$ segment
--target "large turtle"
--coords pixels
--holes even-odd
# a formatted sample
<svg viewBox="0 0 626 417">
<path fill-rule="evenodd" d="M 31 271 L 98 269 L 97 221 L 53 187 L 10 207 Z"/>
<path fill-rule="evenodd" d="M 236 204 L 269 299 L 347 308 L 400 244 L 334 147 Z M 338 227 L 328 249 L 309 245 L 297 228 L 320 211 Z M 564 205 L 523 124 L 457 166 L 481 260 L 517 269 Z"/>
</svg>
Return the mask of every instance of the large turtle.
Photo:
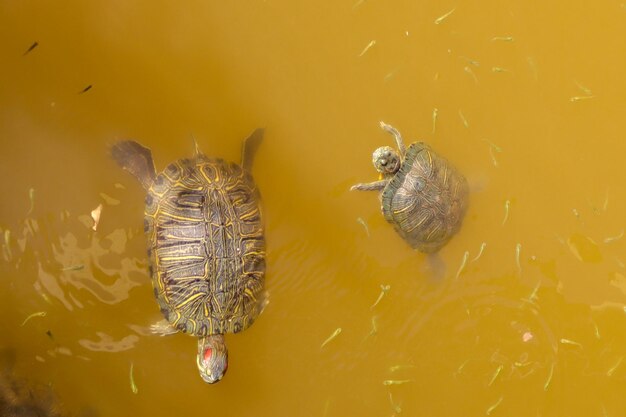
<svg viewBox="0 0 626 417">
<path fill-rule="evenodd" d="M 259 193 L 251 175 L 254 154 L 263 137 L 263 131 L 259 129 L 244 141 L 241 165 L 203 155 L 196 147 L 196 157 L 173 162 L 157 176 L 150 150 L 133 141 L 118 142 L 111 149 L 112 157 L 118 164 L 136 177 L 147 191 L 144 224 L 148 242 L 151 276 L 155 295 L 165 319 L 152 326 L 153 332 L 164 335 L 180 331 L 198 337 L 197 367 L 204 381 L 211 383 L 219 381 L 227 370 L 228 358 L 223 334 L 237 333 L 249 327 L 262 311 L 267 302 L 264 291 L 265 255 L 264 229 L 261 216 Z"/>
<path fill-rule="evenodd" d="M 468 205 L 468 187 L 466 179 L 445 159 L 437 154 L 427 145 L 421 142 L 412 143 L 407 149 L 398 130 L 384 122 L 380 122 L 381 128 L 395 137 L 398 151 L 386 146 L 376 149 L 373 154 L 373 164 L 383 178 L 377 182 L 355 184 L 350 190 L 373 191 L 381 191 L 381 208 L 385 218 L 411 247 L 425 253 L 434 253 L 444 246 L 460 228 Z"/>
</svg>

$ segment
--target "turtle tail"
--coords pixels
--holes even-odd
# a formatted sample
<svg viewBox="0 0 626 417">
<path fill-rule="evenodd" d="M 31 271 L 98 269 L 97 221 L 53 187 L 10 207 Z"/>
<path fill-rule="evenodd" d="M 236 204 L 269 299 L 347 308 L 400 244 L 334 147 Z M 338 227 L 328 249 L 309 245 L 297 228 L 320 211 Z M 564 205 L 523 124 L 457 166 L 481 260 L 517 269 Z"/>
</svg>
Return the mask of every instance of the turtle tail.
<svg viewBox="0 0 626 417">
<path fill-rule="evenodd" d="M 127 140 L 118 142 L 112 146 L 110 153 L 112 157 L 120 167 L 126 170 L 138 179 L 146 190 L 152 185 L 156 177 L 156 172 L 152 158 L 151 151 L 147 148 L 134 141 Z"/>
</svg>

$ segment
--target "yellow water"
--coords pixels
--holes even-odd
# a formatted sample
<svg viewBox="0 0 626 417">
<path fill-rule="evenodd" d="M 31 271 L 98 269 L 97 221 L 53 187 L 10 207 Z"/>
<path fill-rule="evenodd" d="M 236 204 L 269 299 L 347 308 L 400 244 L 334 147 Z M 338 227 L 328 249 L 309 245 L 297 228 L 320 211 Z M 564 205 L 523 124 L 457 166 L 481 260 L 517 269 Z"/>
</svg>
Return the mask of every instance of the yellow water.
<svg viewBox="0 0 626 417">
<path fill-rule="evenodd" d="M 290 416 L 626 416 L 626 287 L 625 188 L 626 6 L 618 1 L 577 2 L 505 1 L 355 1 L 142 2 L 110 1 L 4 1 L 0 3 L 0 249 L 0 346 L 17 350 L 15 373 L 53 386 L 70 413 L 90 410 L 101 416 L 143 415 Z M 193 152 L 192 134 L 206 153 L 238 161 L 241 140 L 256 127 L 266 127 L 266 137 L 253 169 L 265 206 L 270 304 L 252 328 L 228 339 L 231 366 L 224 380 L 213 387 L 202 382 L 195 367 L 196 340 L 183 334 L 164 338 L 148 335 L 147 326 L 160 318 L 149 280 L 142 227 L 143 190 L 107 157 L 108 147 L 118 139 L 133 138 L 151 148 L 158 168 Z M 374 148 L 394 143 L 378 126 L 379 119 L 395 125 L 409 141 L 422 139 L 455 164 L 472 185 L 471 205 L 461 232 L 439 253 L 447 269 L 443 279 L 433 278 L 426 257 L 411 250 L 382 219 L 376 195 L 347 191 L 353 183 L 377 179 L 369 158 Z M 96 232 L 90 213 L 100 204 L 104 205 Z M 376 306 L 382 284 L 390 287 Z M 138 392 L 131 390 L 130 365 Z M 343 331 L 322 347 L 338 327 Z"/>
</svg>

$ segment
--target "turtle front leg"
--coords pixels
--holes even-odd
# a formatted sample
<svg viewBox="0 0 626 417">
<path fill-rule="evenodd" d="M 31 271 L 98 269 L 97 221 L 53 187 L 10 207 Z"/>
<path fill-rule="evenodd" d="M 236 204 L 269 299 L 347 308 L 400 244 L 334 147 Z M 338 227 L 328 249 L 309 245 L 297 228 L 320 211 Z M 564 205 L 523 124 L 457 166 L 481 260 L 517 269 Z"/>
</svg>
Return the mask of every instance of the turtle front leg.
<svg viewBox="0 0 626 417">
<path fill-rule="evenodd" d="M 394 136 L 397 146 L 398 149 L 401 157 L 404 157 L 405 152 L 406 148 L 402 139 L 401 135 L 397 129 L 390 125 L 389 125 L 382 121 L 380 121 L 380 127 L 387 132 Z"/>
<path fill-rule="evenodd" d="M 380 180 L 375 182 L 367 183 L 361 183 L 353 185 L 350 189 L 350 191 L 356 191 L 354 190 L 363 191 L 380 191 L 384 189 L 387 184 L 389 180 Z"/>
<path fill-rule="evenodd" d="M 173 326 L 167 320 L 163 319 L 151 325 L 150 328 L 152 333 L 162 336 L 165 336 L 173 334 L 178 333 L 178 330 Z"/>
</svg>

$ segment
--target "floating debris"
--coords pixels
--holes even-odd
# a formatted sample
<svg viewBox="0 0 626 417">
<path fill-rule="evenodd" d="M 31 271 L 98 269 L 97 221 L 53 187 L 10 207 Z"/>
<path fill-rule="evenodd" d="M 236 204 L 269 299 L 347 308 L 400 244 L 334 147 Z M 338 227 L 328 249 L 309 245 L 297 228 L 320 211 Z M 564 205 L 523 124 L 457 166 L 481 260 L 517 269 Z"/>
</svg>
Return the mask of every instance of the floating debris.
<svg viewBox="0 0 626 417">
<path fill-rule="evenodd" d="M 544 384 L 544 391 L 547 391 L 549 387 L 553 376 L 554 370 L 555 365 L 552 363 L 545 383 Z"/>
<path fill-rule="evenodd" d="M 364 55 L 368 50 L 376 44 L 376 40 L 373 40 L 368 43 L 368 44 L 362 51 L 358 56 L 360 57 Z"/>
<path fill-rule="evenodd" d="M 42 312 L 36 312 L 31 314 L 27 317 L 24 320 L 21 325 L 22 326 L 23 326 L 31 319 L 37 317 L 44 317 L 48 314 L 44 311 L 40 311 Z"/>
<path fill-rule="evenodd" d="M 34 188 L 30 188 L 29 191 L 29 196 L 30 206 L 28 211 L 26 214 L 27 216 L 31 214 L 33 212 L 34 208 L 34 198 L 35 192 Z"/>
<path fill-rule="evenodd" d="M 131 362 L 130 367 L 130 382 L 131 392 L 132 390 L 133 394 L 137 394 L 138 393 L 138 389 L 135 383 L 133 373 L 134 366 L 133 362 Z"/>
<path fill-rule="evenodd" d="M 412 380 L 408 379 L 404 379 L 406 380 L 385 380 L 383 381 L 383 385 L 388 386 L 397 385 L 401 385 L 412 382 Z"/>
<path fill-rule="evenodd" d="M 28 54 L 32 51 L 39 45 L 37 41 L 36 41 L 23 53 L 23 57 L 24 56 Z"/>
<path fill-rule="evenodd" d="M 522 271 L 522 269 L 520 259 L 521 250 L 522 246 L 519 242 L 516 246 L 516 254 L 515 256 L 517 269 L 518 271 L 518 273 L 521 277 Z"/>
<path fill-rule="evenodd" d="M 91 216 L 94 222 L 92 228 L 93 231 L 96 231 L 100 220 L 101 213 L 103 208 L 103 204 L 99 204 L 95 209 L 91 211 Z"/>
<path fill-rule="evenodd" d="M 580 215 L 579 211 L 575 208 L 573 208 L 572 211 L 573 215 L 578 219 L 580 219 Z"/>
<path fill-rule="evenodd" d="M 53 342 L 55 339 L 51 331 L 52 330 L 48 330 L 47 329 L 46 334 Z"/>
<path fill-rule="evenodd" d="M 564 338 L 560 338 L 560 343 L 566 345 L 570 345 L 575 346 L 580 348 L 584 347 L 579 343 L 569 339 Z"/>
<path fill-rule="evenodd" d="M 337 337 L 342 331 L 342 328 L 338 328 L 321 344 L 320 348 L 324 348 L 327 344 Z"/>
<path fill-rule="evenodd" d="M 438 108 L 434 108 L 433 111 L 432 116 L 433 126 L 432 133 L 435 134 L 436 130 L 436 125 L 438 114 Z"/>
<path fill-rule="evenodd" d="M 486 414 L 489 415 L 499 406 L 503 399 L 503 397 L 500 397 L 497 401 L 486 410 Z"/>
<path fill-rule="evenodd" d="M 461 110 L 459 110 L 458 113 L 465 128 L 469 128 L 469 126 L 468 122 L 464 116 Z"/>
<path fill-rule="evenodd" d="M 522 335 L 522 340 L 523 342 L 527 342 L 531 341 L 534 337 L 532 333 L 528 331 Z"/>
<path fill-rule="evenodd" d="M 510 72 L 506 69 L 501 67 L 494 66 L 493 68 L 492 66 L 492 72 L 497 73 Z"/>
<path fill-rule="evenodd" d="M 504 365 L 500 364 L 494 373 L 488 384 L 488 386 L 491 386 L 496 380 L 503 369 L 504 367 Z"/>
<path fill-rule="evenodd" d="M 121 189 L 123 190 L 127 188 L 123 185 L 124 184 L 119 183 L 115 183 L 114 186 L 117 189 Z"/>
<path fill-rule="evenodd" d="M 614 236 L 612 237 L 608 237 L 603 240 L 603 242 L 607 244 L 610 243 L 614 242 L 620 239 L 624 236 L 624 231 L 623 228 L 619 235 Z"/>
<path fill-rule="evenodd" d="M 434 20 L 434 24 L 437 25 L 441 24 L 442 22 L 455 12 L 456 8 L 453 8 L 453 9 L 441 16 Z"/>
<path fill-rule="evenodd" d="M 599 328 L 596 322 L 595 321 L 591 321 L 593 322 L 594 330 L 596 332 L 594 332 L 597 339 L 600 339 L 600 335 Z"/>
<path fill-rule="evenodd" d="M 458 279 L 460 275 L 464 270 L 468 260 L 469 256 L 469 251 L 465 251 L 463 257 L 461 264 L 456 274 L 456 278 Z"/>
<path fill-rule="evenodd" d="M 370 308 L 370 310 L 374 309 L 377 306 L 384 296 L 390 289 L 390 285 L 380 285 L 381 291 L 377 299 L 374 303 Z"/>
<path fill-rule="evenodd" d="M 620 366 L 624 358 L 622 357 L 620 357 L 616 363 L 607 371 L 606 375 L 610 377 L 614 374 L 615 370 Z"/>
<path fill-rule="evenodd" d="M 486 247 L 486 242 L 483 242 L 480 247 L 478 254 L 471 260 L 471 262 L 475 262 L 476 261 L 482 256 L 483 252 Z"/>
<path fill-rule="evenodd" d="M 513 42 L 514 40 L 515 39 L 511 36 L 496 36 L 491 39 L 491 41 L 498 41 L 509 42 Z"/>
<path fill-rule="evenodd" d="M 363 219 L 360 217 L 356 219 L 357 222 L 362 225 L 365 230 L 367 236 L 369 239 L 370 235 L 369 230 L 367 224 L 364 219 Z"/>
<path fill-rule="evenodd" d="M 93 86 L 93 85 L 89 84 L 91 85 L 86 86 L 83 90 L 79 91 L 78 94 L 83 94 L 89 91 Z"/>
<path fill-rule="evenodd" d="M 511 205 L 510 200 L 506 200 L 505 205 L 505 213 L 504 218 L 502 222 L 502 225 L 504 225 L 508 219 L 509 215 L 510 203 Z"/>
<path fill-rule="evenodd" d="M 464 69 L 465 72 L 472 76 L 473 80 L 474 80 L 475 84 L 478 84 L 478 80 L 475 74 L 469 66 L 465 66 Z"/>
</svg>

